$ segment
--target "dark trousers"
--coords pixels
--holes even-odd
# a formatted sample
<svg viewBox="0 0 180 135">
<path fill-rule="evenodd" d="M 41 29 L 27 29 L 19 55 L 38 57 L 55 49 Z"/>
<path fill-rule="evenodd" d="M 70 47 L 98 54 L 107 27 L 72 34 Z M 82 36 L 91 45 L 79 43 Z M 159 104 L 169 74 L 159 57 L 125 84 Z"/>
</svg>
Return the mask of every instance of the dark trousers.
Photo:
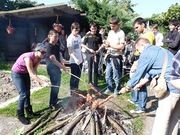
<svg viewBox="0 0 180 135">
<path fill-rule="evenodd" d="M 60 68 L 53 64 L 53 63 L 49 63 L 51 64 L 47 65 L 47 71 L 50 78 L 51 84 L 51 85 L 60 86 L 61 80 L 61 73 Z M 51 87 L 50 98 L 49 104 L 54 106 L 57 104 L 58 100 L 59 87 Z"/>
<path fill-rule="evenodd" d="M 88 68 L 88 83 L 92 83 L 92 77 L 93 65 L 94 67 L 94 86 L 98 86 L 98 69 L 99 59 L 99 55 L 96 55 L 96 62 L 94 59 L 94 55 L 92 54 L 87 54 Z"/>
<path fill-rule="evenodd" d="M 79 83 L 79 79 L 77 79 L 81 77 L 82 63 L 79 65 L 78 65 L 74 63 L 72 63 L 71 65 L 70 63 L 71 73 L 72 74 L 70 80 L 70 88 L 71 90 L 78 89 Z M 73 76 L 74 74 L 75 75 L 75 76 Z M 77 76 L 78 77 L 74 77 L 76 76 Z"/>
<path fill-rule="evenodd" d="M 12 75 L 12 80 L 17 89 L 19 93 L 18 108 L 18 110 L 24 110 L 24 107 L 30 106 L 30 79 L 29 74 L 24 74 L 13 72 L 12 71 L 11 77 Z"/>
</svg>

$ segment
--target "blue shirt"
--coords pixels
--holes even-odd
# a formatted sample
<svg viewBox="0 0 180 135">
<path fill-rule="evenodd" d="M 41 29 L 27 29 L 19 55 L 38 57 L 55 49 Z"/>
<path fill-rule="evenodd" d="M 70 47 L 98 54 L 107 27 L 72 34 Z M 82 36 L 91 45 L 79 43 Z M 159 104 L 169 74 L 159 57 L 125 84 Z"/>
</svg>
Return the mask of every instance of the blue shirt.
<svg viewBox="0 0 180 135">
<path fill-rule="evenodd" d="M 127 83 L 127 86 L 132 87 L 133 87 L 143 78 L 147 78 L 150 80 L 156 75 L 161 73 L 164 61 L 164 51 L 166 51 L 168 55 L 168 60 L 165 74 L 165 78 L 167 81 L 168 90 L 169 90 L 175 93 L 179 92 L 180 91 L 171 86 L 169 82 L 170 78 L 169 75 L 172 70 L 172 60 L 174 56 L 171 52 L 165 49 L 163 49 L 159 47 L 152 45 L 151 46 L 150 44 L 146 46 L 143 51 L 139 58 L 138 62 L 138 66 L 136 71 L 131 78 Z"/>
<path fill-rule="evenodd" d="M 175 80 L 180 78 L 180 50 L 179 50 L 174 57 L 173 60 L 172 66 L 173 70 L 171 71 L 170 78 L 171 80 Z"/>
</svg>

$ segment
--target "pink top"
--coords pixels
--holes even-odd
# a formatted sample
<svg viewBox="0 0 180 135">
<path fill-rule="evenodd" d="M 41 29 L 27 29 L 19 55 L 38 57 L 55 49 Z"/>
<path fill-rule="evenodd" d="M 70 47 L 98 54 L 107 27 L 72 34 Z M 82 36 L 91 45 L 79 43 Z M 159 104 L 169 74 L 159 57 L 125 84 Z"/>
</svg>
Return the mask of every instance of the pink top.
<svg viewBox="0 0 180 135">
<path fill-rule="evenodd" d="M 17 59 L 12 68 L 12 71 L 18 73 L 28 73 L 25 61 L 24 62 L 24 58 L 30 58 L 31 59 L 33 63 L 33 68 L 40 60 L 39 58 L 38 62 L 34 63 L 35 55 L 34 57 L 34 52 L 26 52 L 28 53 L 24 53 Z"/>
</svg>

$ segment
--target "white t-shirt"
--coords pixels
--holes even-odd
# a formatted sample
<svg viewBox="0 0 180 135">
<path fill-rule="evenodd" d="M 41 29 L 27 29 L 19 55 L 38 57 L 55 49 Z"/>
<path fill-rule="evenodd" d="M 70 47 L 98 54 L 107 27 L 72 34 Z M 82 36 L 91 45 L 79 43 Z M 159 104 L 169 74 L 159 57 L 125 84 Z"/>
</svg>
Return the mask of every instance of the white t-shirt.
<svg viewBox="0 0 180 135">
<path fill-rule="evenodd" d="M 163 38 L 163 34 L 158 32 L 155 34 L 156 46 L 161 46 L 159 47 L 163 46 L 163 41 L 162 43 Z"/>
<path fill-rule="evenodd" d="M 81 44 L 82 44 L 81 40 L 81 36 L 80 35 L 76 36 L 75 37 L 72 33 L 68 36 L 67 41 L 67 47 L 72 47 L 73 52 L 75 56 L 80 62 L 81 64 L 83 60 L 82 59 Z M 71 57 L 70 58 L 69 62 L 71 63 L 75 63 L 74 59 Z"/>
<path fill-rule="evenodd" d="M 125 35 L 124 31 L 119 28 L 115 33 L 113 30 L 109 30 L 111 31 L 108 33 L 107 41 L 111 43 L 110 44 L 116 45 L 117 43 L 117 45 L 123 43 L 125 43 Z M 121 55 L 124 53 L 120 50 L 111 48 L 107 48 L 107 53 L 114 55 Z"/>
</svg>

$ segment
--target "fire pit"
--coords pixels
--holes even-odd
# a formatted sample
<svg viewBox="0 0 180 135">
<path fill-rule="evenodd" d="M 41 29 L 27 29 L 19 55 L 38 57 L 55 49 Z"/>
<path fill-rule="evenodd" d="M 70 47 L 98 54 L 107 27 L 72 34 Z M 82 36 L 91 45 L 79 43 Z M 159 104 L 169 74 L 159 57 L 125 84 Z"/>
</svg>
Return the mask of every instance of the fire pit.
<svg viewBox="0 0 180 135">
<path fill-rule="evenodd" d="M 128 125 L 127 124 L 127 119 L 122 113 L 109 108 L 108 108 L 104 104 L 114 97 L 114 95 L 111 95 L 104 99 L 101 99 L 97 98 L 95 94 L 85 94 L 84 92 L 77 90 L 75 90 L 73 94 L 70 98 L 64 110 L 60 109 L 54 113 L 55 114 L 47 119 L 46 118 L 46 122 L 43 122 L 39 125 L 47 125 L 47 122 L 52 121 L 53 121 L 53 124 L 47 126 L 44 131 L 41 132 L 40 135 L 45 135 L 49 133 L 51 133 L 63 135 L 90 135 L 88 134 L 95 135 L 133 135 L 133 129 Z M 33 132 L 39 128 L 38 125 L 39 123 L 35 122 L 30 129 L 23 134 L 33 134 Z M 49 115 L 48 113 L 41 117 L 45 118 Z M 40 119 L 36 121 L 41 121 L 39 120 L 43 118 L 38 118 Z M 57 114 L 61 111 L 59 115 Z M 129 123 L 131 123 L 130 120 Z"/>
</svg>

